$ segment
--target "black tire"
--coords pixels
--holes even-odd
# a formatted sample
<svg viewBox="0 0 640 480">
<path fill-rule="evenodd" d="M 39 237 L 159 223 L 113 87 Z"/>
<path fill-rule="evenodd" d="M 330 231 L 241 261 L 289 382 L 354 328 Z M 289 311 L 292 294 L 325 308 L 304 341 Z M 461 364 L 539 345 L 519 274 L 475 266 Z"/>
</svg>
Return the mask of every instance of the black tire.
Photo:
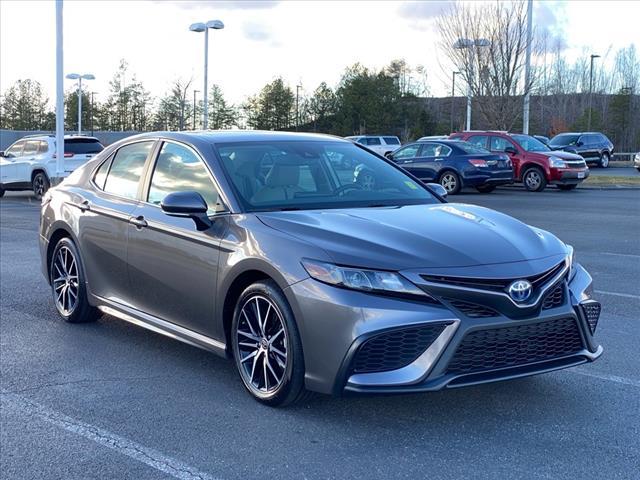
<svg viewBox="0 0 640 480">
<path fill-rule="evenodd" d="M 439 183 L 443 186 L 449 195 L 454 195 L 459 193 L 462 187 L 462 183 L 460 177 L 455 171 L 447 170 L 441 174 L 439 179 Z"/>
<path fill-rule="evenodd" d="M 557 185 L 560 190 L 567 191 L 574 190 L 579 185 L 575 184 L 570 184 L 572 185 Z"/>
<path fill-rule="evenodd" d="M 533 192 L 541 192 L 546 188 L 547 182 L 544 172 L 538 167 L 533 166 L 527 168 L 524 172 L 522 177 L 522 181 L 526 190 Z"/>
<path fill-rule="evenodd" d="M 32 182 L 32 187 L 34 195 L 37 200 L 41 200 L 43 196 L 50 187 L 50 183 L 48 178 L 44 172 L 37 172 L 34 176 Z"/>
<path fill-rule="evenodd" d="M 82 261 L 77 247 L 70 238 L 64 237 L 56 244 L 49 267 L 50 280 L 54 304 L 59 314 L 68 323 L 84 323 L 96 321 L 100 316 L 100 311 L 88 303 L 85 276 Z M 65 295 L 60 299 L 63 284 L 67 284 L 67 302 L 72 302 L 73 296 L 70 292 L 73 288 L 77 289 L 75 304 L 67 303 L 69 308 L 64 308 L 65 302 Z M 63 271 L 60 266 L 60 259 L 66 265 L 67 271 Z M 75 285 L 73 278 L 74 270 L 72 266 L 71 257 L 75 263 Z M 66 280 L 56 280 L 66 275 Z"/>
<path fill-rule="evenodd" d="M 273 407 L 277 407 L 289 405 L 307 396 L 304 386 L 305 367 L 302 346 L 294 315 L 283 293 L 274 281 L 266 280 L 251 285 L 241 294 L 235 307 L 231 330 L 233 357 L 240 377 L 247 391 L 258 401 Z M 283 365 L 277 360 L 284 358 L 273 351 L 276 344 L 280 350 L 285 347 L 286 358 Z M 261 327 L 255 304 L 260 305 L 261 312 L 265 317 Z M 263 383 L 259 376 L 254 383 L 254 371 L 263 368 Z M 273 334 L 279 331 L 281 325 L 285 329 L 282 335 Z M 275 383 L 269 390 L 269 379 Z M 255 334 L 248 336 L 238 331 Z M 270 304 L 273 311 L 265 309 Z M 270 368 L 266 370 L 265 359 Z M 245 340 L 241 346 L 240 337 Z M 277 343 L 270 344 L 278 337 Z M 280 380 L 275 374 L 281 373 Z M 259 386 L 264 383 L 264 390 Z M 270 367 L 273 361 L 274 369 Z M 262 367 L 256 365 L 261 362 Z"/>
<path fill-rule="evenodd" d="M 484 185 L 476 187 L 476 190 L 481 193 L 489 193 L 493 192 L 496 188 L 496 186 L 494 185 Z"/>
<path fill-rule="evenodd" d="M 608 168 L 610 160 L 610 156 L 608 152 L 603 152 L 600 157 L 599 162 L 599 167 L 602 168 Z"/>
</svg>

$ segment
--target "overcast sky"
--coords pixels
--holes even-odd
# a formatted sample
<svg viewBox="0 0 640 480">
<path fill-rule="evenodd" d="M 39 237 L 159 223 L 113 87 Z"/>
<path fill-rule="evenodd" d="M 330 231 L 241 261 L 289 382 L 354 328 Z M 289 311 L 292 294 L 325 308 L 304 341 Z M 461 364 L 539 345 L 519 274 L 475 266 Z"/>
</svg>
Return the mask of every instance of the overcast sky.
<svg viewBox="0 0 640 480">
<path fill-rule="evenodd" d="M 102 101 L 107 95 L 109 83 L 122 57 L 129 62 L 131 73 L 136 75 L 155 96 L 164 94 L 172 80 L 194 78 L 194 88 L 202 89 L 204 35 L 191 32 L 187 29 L 192 22 L 221 19 L 226 29 L 210 34 L 209 83 L 218 83 L 229 100 L 238 103 L 278 75 L 294 86 L 299 82 L 308 93 L 324 80 L 334 87 L 346 66 L 359 62 L 366 66 L 380 68 L 395 58 L 405 58 L 412 66 L 425 65 L 433 95 L 446 95 L 450 77 L 445 58 L 438 58 L 437 39 L 433 20 L 448 3 L 440 1 L 408 2 L 360 1 L 353 2 L 267 1 L 94 1 L 66 0 L 64 4 L 64 72 L 92 73 L 97 77 L 89 86 Z M 566 46 L 568 55 L 573 56 L 585 52 L 608 53 L 610 62 L 616 49 L 634 43 L 640 49 L 640 0 L 619 1 L 536 1 L 534 5 L 534 25 L 547 29 Z M 0 0 L 0 92 L 17 80 L 31 78 L 42 83 L 48 95 L 53 98 L 55 90 L 55 1 Z M 66 90 L 73 85 L 67 79 Z"/>
</svg>

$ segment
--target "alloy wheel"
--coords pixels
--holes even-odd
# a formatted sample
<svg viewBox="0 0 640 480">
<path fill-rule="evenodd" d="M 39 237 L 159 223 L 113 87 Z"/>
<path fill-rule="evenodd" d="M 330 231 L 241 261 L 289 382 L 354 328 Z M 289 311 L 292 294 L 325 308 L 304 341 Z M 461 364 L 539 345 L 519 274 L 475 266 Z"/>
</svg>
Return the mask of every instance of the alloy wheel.
<svg viewBox="0 0 640 480">
<path fill-rule="evenodd" d="M 457 179 L 454 175 L 450 173 L 446 173 L 441 179 L 441 184 L 446 190 L 449 193 L 454 192 L 457 187 Z"/>
<path fill-rule="evenodd" d="M 539 188 L 542 181 L 540 174 L 535 170 L 530 170 L 527 174 L 525 180 L 526 185 L 531 191 L 536 190 Z"/>
<path fill-rule="evenodd" d="M 56 256 L 53 263 L 52 280 L 55 296 L 56 308 L 65 316 L 71 315 L 75 309 L 78 302 L 79 289 L 78 270 L 78 264 L 72 251 L 67 246 L 62 246 L 57 252 Z"/>
<path fill-rule="evenodd" d="M 609 164 L 609 156 L 607 153 L 603 153 L 603 154 L 601 157 L 600 164 L 601 168 L 607 168 Z"/>
<path fill-rule="evenodd" d="M 34 179 L 33 182 L 33 190 L 36 197 L 41 198 L 44 194 L 46 190 L 45 187 L 45 180 L 42 174 L 37 174 Z"/>
<path fill-rule="evenodd" d="M 237 337 L 238 359 L 241 374 L 246 385 L 260 396 L 268 395 L 276 391 L 283 383 L 288 361 L 288 337 L 284 321 L 278 307 L 268 298 L 262 295 L 254 295 L 247 300 L 242 307 L 236 333 Z"/>
</svg>

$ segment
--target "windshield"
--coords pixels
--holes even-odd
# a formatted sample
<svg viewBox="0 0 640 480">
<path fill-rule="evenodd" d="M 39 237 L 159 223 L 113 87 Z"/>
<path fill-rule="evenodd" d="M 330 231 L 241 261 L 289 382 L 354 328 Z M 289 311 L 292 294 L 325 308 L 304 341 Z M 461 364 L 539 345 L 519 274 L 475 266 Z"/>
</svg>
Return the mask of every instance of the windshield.
<svg viewBox="0 0 640 480">
<path fill-rule="evenodd" d="M 537 139 L 531 136 L 518 134 L 510 135 L 525 151 L 534 152 L 544 151 L 548 151 L 551 149 L 549 147 Z"/>
<path fill-rule="evenodd" d="M 559 146 L 574 145 L 577 141 L 580 136 L 579 134 L 559 134 L 552 139 L 549 143 L 550 146 Z"/>
<path fill-rule="evenodd" d="M 233 185 L 238 197 L 247 211 L 293 210 L 427 204 L 439 203 L 438 199 L 423 186 L 389 163 L 353 144 L 344 142 L 294 141 L 278 141 L 229 144 L 220 144 L 217 148 L 224 168 Z"/>
<path fill-rule="evenodd" d="M 459 148 L 464 152 L 470 154 L 485 154 L 490 153 L 488 150 L 465 141 L 456 141 L 455 145 Z"/>
</svg>

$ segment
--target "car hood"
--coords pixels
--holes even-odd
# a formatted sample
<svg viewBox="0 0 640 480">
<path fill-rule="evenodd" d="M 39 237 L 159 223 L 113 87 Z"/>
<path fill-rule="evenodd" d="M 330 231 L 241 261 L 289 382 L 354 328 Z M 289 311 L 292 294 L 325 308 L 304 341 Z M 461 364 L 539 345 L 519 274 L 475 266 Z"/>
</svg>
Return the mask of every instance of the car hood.
<svg viewBox="0 0 640 480">
<path fill-rule="evenodd" d="M 262 222 L 271 227 L 301 239 L 322 249 L 338 264 L 392 270 L 421 268 L 461 267 L 527 261 L 566 254 L 566 246 L 554 236 L 546 232 L 529 226 L 511 217 L 486 208 L 462 204 L 448 204 L 330 210 L 261 213 L 257 215 Z"/>
<path fill-rule="evenodd" d="M 582 160 L 583 158 L 578 154 L 560 150 L 552 150 L 554 151 L 534 152 L 547 157 L 554 156 L 559 158 L 563 160 Z"/>
</svg>

